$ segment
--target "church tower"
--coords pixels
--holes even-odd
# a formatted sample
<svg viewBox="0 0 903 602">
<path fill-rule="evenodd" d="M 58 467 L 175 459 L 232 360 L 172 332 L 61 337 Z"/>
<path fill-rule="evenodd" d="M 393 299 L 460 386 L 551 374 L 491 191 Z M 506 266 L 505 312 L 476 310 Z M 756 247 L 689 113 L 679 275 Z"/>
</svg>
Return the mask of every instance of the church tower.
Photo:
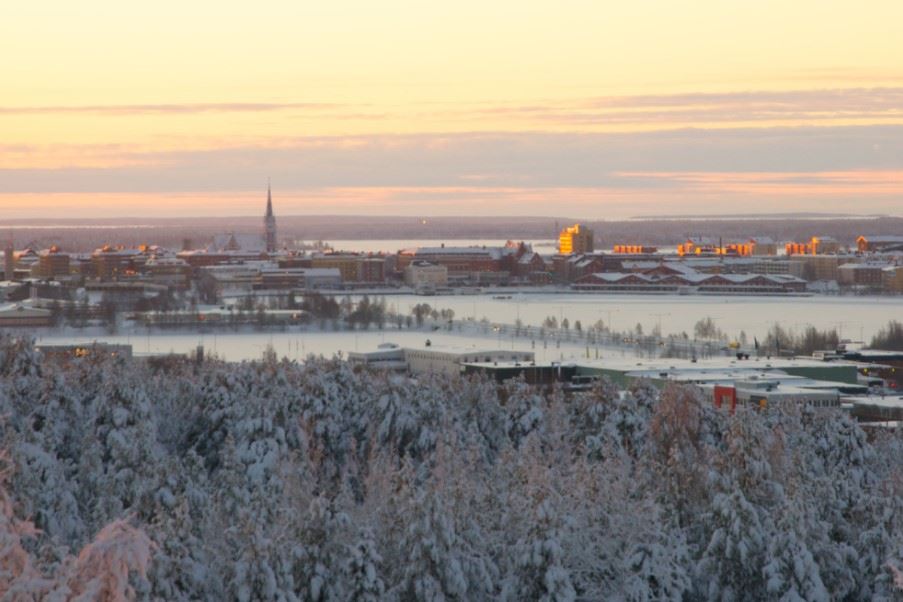
<svg viewBox="0 0 903 602">
<path fill-rule="evenodd" d="M 267 206 L 264 220 L 265 232 L 266 251 L 269 253 L 274 253 L 277 249 L 276 220 L 273 212 L 271 190 L 270 185 L 268 181 L 267 200 Z"/>
</svg>

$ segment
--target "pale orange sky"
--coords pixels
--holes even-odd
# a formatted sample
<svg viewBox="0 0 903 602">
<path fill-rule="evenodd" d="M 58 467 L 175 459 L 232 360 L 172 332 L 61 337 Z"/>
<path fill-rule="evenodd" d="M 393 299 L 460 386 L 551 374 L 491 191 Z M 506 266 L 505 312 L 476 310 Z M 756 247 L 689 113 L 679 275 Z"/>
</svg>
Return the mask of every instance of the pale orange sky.
<svg viewBox="0 0 903 602">
<path fill-rule="evenodd" d="M 272 176 L 280 213 L 561 214 L 591 218 L 656 213 L 815 211 L 899 213 L 903 198 L 903 36 L 903 3 L 895 1 L 658 1 L 460 2 L 156 2 L 143 5 L 102 0 L 69 3 L 34 0 L 0 9 L 0 217 L 255 214 L 267 176 Z"/>
</svg>

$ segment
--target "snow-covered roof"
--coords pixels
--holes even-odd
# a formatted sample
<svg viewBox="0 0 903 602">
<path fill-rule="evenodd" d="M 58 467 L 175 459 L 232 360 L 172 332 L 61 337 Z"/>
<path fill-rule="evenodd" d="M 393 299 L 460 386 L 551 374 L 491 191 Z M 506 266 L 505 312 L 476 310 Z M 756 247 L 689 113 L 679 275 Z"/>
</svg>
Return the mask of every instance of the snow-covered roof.
<svg viewBox="0 0 903 602">
<path fill-rule="evenodd" d="M 134 257 L 142 254 L 142 250 L 127 248 L 119 249 L 105 247 L 94 250 L 93 255 L 111 256 Z"/>
<path fill-rule="evenodd" d="M 416 256 L 441 255 L 451 256 L 455 255 L 474 256 L 487 256 L 492 259 L 499 259 L 505 255 L 512 254 L 516 249 L 501 247 L 421 247 L 414 249 L 409 249 L 402 252 L 406 254 L 412 254 Z"/>
<path fill-rule="evenodd" d="M 154 256 L 147 261 L 145 265 L 149 267 L 158 266 L 187 266 L 188 264 L 183 260 L 175 257 L 167 256 Z"/>
<path fill-rule="evenodd" d="M 776 241 L 772 238 L 768 236 L 754 236 L 750 238 L 750 242 L 754 242 L 755 244 L 760 245 L 776 244 Z"/>
<path fill-rule="evenodd" d="M 275 275 L 298 275 L 308 277 L 337 277 L 341 275 L 340 268 L 265 268 L 260 270 L 260 274 Z"/>
<path fill-rule="evenodd" d="M 621 264 L 624 269 L 636 270 L 653 269 L 662 264 L 658 261 L 636 261 L 630 260 L 628 261 L 622 261 Z"/>
<path fill-rule="evenodd" d="M 903 409 L 903 396 L 895 395 L 890 396 L 870 395 L 861 395 L 859 396 L 844 396 L 842 401 L 858 405 L 862 405 L 898 409 Z"/>
<path fill-rule="evenodd" d="M 845 263 L 838 266 L 838 269 L 850 270 L 863 269 L 884 269 L 888 267 L 894 267 L 889 264 L 885 263 L 878 263 L 872 262 L 858 263 L 848 262 L 850 263 Z"/>
<path fill-rule="evenodd" d="M 863 237 L 867 242 L 872 243 L 898 243 L 903 244 L 903 236 L 895 235 L 877 235 L 875 236 L 865 236 Z"/>
<path fill-rule="evenodd" d="M 210 252 L 233 251 L 256 252 L 266 252 L 266 242 L 264 236 L 260 234 L 230 233 L 222 233 L 214 236 L 212 244 L 206 248 Z"/>
<path fill-rule="evenodd" d="M 0 306 L 0 317 L 12 316 L 21 317 L 45 317 L 51 314 L 50 310 L 29 306 L 23 303 L 18 303 L 14 304 L 9 304 L 4 306 Z"/>
<path fill-rule="evenodd" d="M 696 246 L 711 245 L 715 244 L 717 242 L 709 237 L 701 236 L 689 236 L 685 242 L 691 243 Z"/>
</svg>

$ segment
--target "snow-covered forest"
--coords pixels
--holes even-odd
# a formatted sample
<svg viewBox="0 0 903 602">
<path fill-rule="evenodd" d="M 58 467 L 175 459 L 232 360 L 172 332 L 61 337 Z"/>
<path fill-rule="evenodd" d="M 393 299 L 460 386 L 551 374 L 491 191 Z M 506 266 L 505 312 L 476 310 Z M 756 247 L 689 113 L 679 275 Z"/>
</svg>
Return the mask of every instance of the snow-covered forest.
<svg viewBox="0 0 903 602">
<path fill-rule="evenodd" d="M 717 411 L 690 389 L 675 387 L 660 392 L 642 383 L 625 392 L 605 383 L 583 394 L 542 393 L 518 381 L 500 387 L 488 381 L 384 375 L 354 368 L 339 360 L 173 363 L 154 368 L 141 360 L 86 358 L 65 363 L 43 362 L 29 342 L 0 337 L 0 587 L 1 599 L 310 600 L 890 600 L 903 591 L 903 436 L 891 431 L 870 435 L 836 410 Z"/>
</svg>

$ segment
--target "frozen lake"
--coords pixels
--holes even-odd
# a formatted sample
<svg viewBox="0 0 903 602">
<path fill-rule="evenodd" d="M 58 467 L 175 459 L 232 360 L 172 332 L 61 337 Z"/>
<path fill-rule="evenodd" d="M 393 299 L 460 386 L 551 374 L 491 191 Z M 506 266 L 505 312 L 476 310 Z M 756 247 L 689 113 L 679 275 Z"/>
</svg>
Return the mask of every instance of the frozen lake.
<svg viewBox="0 0 903 602">
<path fill-rule="evenodd" d="M 530 339 L 499 336 L 461 335 L 447 332 L 399 331 L 388 329 L 384 331 L 299 332 L 202 334 L 193 333 L 167 333 L 103 335 L 54 335 L 38 337 L 38 344 L 87 344 L 94 341 L 133 345 L 134 354 L 153 353 L 190 353 L 203 344 L 206 353 L 214 353 L 227 361 L 258 360 L 270 344 L 279 357 L 301 360 L 311 354 L 330 357 L 338 353 L 345 355 L 351 351 L 373 351 L 382 343 L 394 343 L 407 347 L 423 347 L 428 338 L 433 346 L 449 346 L 459 348 L 494 348 L 534 351 L 539 362 L 587 357 L 587 348 L 583 343 L 562 341 L 559 348 L 552 340 L 545 344 L 538 340 L 534 347 Z M 630 350 L 606 350 L 599 356 L 622 357 L 634 355 Z M 591 357 L 597 356 L 594 346 L 589 352 Z"/>
<path fill-rule="evenodd" d="M 519 317 L 525 325 L 541 325 L 546 317 L 567 318 L 572 325 L 578 319 L 586 327 L 600 320 L 618 330 L 633 329 L 639 322 L 647 333 L 660 323 L 663 335 L 687 332 L 692 336 L 696 322 L 708 316 L 728 335 L 735 336 L 744 330 L 749 337 L 763 337 L 776 322 L 785 328 L 799 330 L 810 324 L 819 329 L 836 328 L 843 338 L 868 340 L 890 320 L 903 320 L 903 296 L 891 297 L 818 296 L 808 297 L 759 297 L 684 295 L 655 295 L 510 293 L 512 299 L 494 299 L 492 295 L 386 296 L 388 306 L 406 314 L 417 303 L 427 303 L 433 307 L 454 309 L 456 319 L 481 319 L 485 317 L 492 322 L 513 323 Z"/>
<path fill-rule="evenodd" d="M 687 332 L 692 339 L 695 322 L 707 316 L 713 319 L 717 327 L 733 338 L 743 330 L 751 340 L 754 336 L 762 339 L 775 322 L 790 330 L 799 330 L 810 324 L 820 329 L 836 328 L 843 338 L 867 341 L 891 319 L 903 320 L 903 297 L 718 297 L 710 296 L 511 293 L 511 299 L 496 299 L 491 295 L 385 296 L 389 309 L 406 314 L 418 303 L 427 303 L 436 308 L 454 310 L 456 321 L 487 318 L 491 323 L 512 324 L 519 318 L 525 325 L 539 326 L 548 315 L 589 326 L 600 320 L 618 330 L 633 329 L 639 322 L 647 333 L 660 323 L 664 335 Z M 74 332 L 39 336 L 38 342 L 63 344 L 88 342 L 95 340 L 131 344 L 136 353 L 190 352 L 199 345 L 229 361 L 259 359 L 270 344 L 281 358 L 302 359 L 311 354 L 329 356 L 339 353 L 373 350 L 381 343 L 391 342 L 410 347 L 423 346 L 427 338 L 435 345 L 532 350 L 539 361 L 580 358 L 601 353 L 603 357 L 633 356 L 631 349 L 589 349 L 581 342 L 533 342 L 528 337 L 514 338 L 510 333 L 484 334 L 471 327 L 466 333 L 396 330 L 390 326 L 385 331 L 303 331 L 248 333 L 195 333 L 155 331 L 148 334 L 140 330 L 113 335 L 97 335 Z"/>
</svg>

